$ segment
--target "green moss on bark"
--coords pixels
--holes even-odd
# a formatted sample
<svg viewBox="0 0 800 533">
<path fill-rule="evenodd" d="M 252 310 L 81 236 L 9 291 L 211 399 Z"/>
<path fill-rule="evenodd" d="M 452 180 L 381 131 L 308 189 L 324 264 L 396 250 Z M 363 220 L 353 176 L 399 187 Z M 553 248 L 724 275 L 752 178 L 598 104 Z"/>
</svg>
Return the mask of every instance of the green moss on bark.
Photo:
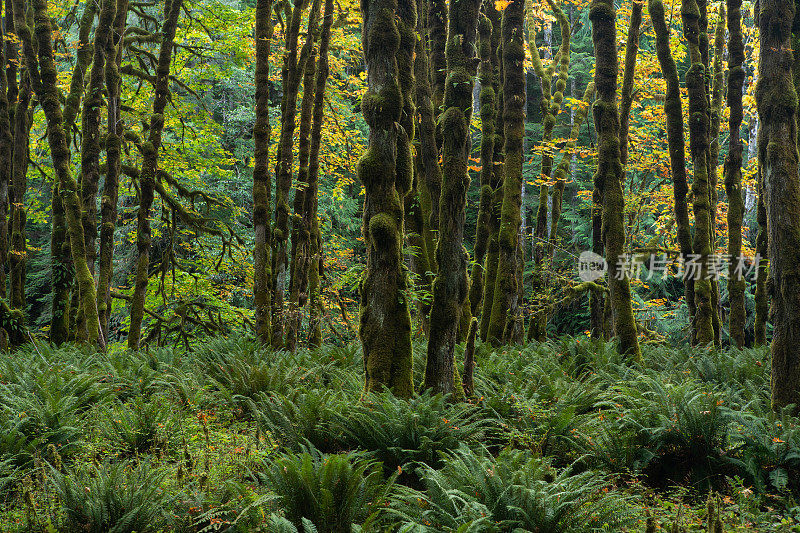
<svg viewBox="0 0 800 533">
<path fill-rule="evenodd" d="M 610 293 L 610 304 L 614 319 L 614 329 L 621 351 L 636 361 L 641 358 L 637 335 L 637 329 L 632 310 L 629 281 L 625 272 L 619 272 L 618 258 L 624 253 L 625 237 L 623 222 L 624 202 L 621 183 L 623 175 L 619 149 L 619 118 L 616 103 L 617 77 L 617 53 L 614 3 L 610 0 L 592 0 L 589 18 L 592 24 L 592 35 L 596 60 L 595 73 L 595 85 L 597 97 L 593 107 L 594 122 L 598 137 L 597 173 L 602 176 L 603 189 L 603 237 L 608 265 L 608 282 Z"/>
<path fill-rule="evenodd" d="M 694 219 L 693 251 L 696 255 L 700 273 L 694 284 L 694 296 L 696 308 L 693 324 L 693 339 L 696 344 L 704 345 L 714 341 L 713 315 L 714 311 L 712 283 L 708 277 L 709 256 L 712 252 L 710 192 L 709 187 L 709 122 L 710 116 L 703 48 L 703 37 L 700 23 L 700 10 L 695 0 L 683 0 L 681 10 L 684 35 L 687 40 L 691 62 L 685 78 L 689 100 L 689 137 L 694 176 L 692 188 Z"/>
<path fill-rule="evenodd" d="M 741 273 L 737 271 L 737 259 L 742 255 L 742 225 L 744 210 L 741 185 L 743 144 L 740 137 L 740 132 L 743 116 L 742 91 L 745 75 L 743 67 L 744 59 L 744 49 L 741 25 L 741 0 L 727 0 L 727 24 L 729 33 L 728 54 L 729 61 L 727 99 L 730 111 L 729 124 L 729 145 L 724 168 L 725 191 L 728 199 L 727 223 L 728 227 L 728 254 L 732 259 L 729 265 L 728 287 L 730 304 L 729 333 L 732 344 L 741 349 L 745 344 L 745 281 Z"/>
<path fill-rule="evenodd" d="M 524 6 L 520 3 L 512 3 L 503 11 L 502 28 L 503 54 L 503 86 L 504 100 L 503 115 L 505 144 L 504 148 L 505 156 L 503 190 L 503 199 L 500 217 L 500 227 L 497 240 L 498 250 L 497 270 L 487 340 L 495 344 L 509 341 L 514 331 L 515 325 L 521 318 L 517 273 L 517 251 L 521 221 L 521 204 L 524 121 L 525 82 L 523 65 L 524 57 L 523 25 L 524 19 Z"/>
<path fill-rule="evenodd" d="M 443 103 L 444 111 L 439 121 L 442 139 L 442 184 L 439 205 L 439 237 L 436 250 L 437 275 L 434 281 L 424 387 L 438 393 L 464 396 L 455 365 L 455 346 L 458 341 L 459 323 L 470 310 L 465 304 L 468 294 L 467 264 L 468 258 L 463 249 L 466 196 L 470 181 L 467 171 L 467 164 L 471 149 L 469 130 L 472 107 L 472 94 L 477 65 L 475 61 L 476 39 L 480 4 L 479 0 L 459 0 L 450 4 L 446 51 L 447 73 Z"/>
<path fill-rule="evenodd" d="M 797 114 L 797 96 L 792 75 L 791 31 L 795 13 L 795 3 L 772 0 L 762 0 L 757 20 L 760 33 L 759 77 L 756 88 L 756 100 L 759 118 L 758 150 L 768 233 L 769 267 L 768 287 L 772 301 L 770 316 L 773 325 L 771 386 L 773 407 L 781 408 L 794 403 L 796 411 L 800 395 L 800 354 L 797 349 L 800 339 L 800 266 L 797 260 L 797 253 L 800 248 L 800 183 L 798 179 Z"/>
<path fill-rule="evenodd" d="M 366 116 L 370 128 L 369 145 L 358 166 L 358 175 L 365 188 L 365 200 L 363 214 L 363 234 L 366 247 L 367 265 L 360 286 L 359 335 L 362 342 L 365 372 L 365 392 L 389 390 L 401 398 L 413 395 L 411 332 L 411 321 L 407 296 L 408 280 L 403 264 L 401 248 L 403 237 L 403 211 L 397 173 L 397 147 L 400 125 L 395 123 L 387 127 L 385 121 Z M 397 56 L 400 40 L 384 39 L 386 35 L 398 35 L 397 22 L 401 13 L 414 13 L 406 4 L 400 9 L 397 0 L 363 0 L 361 6 L 364 21 L 362 42 L 367 66 L 367 94 L 377 94 L 385 87 L 399 85 L 399 77 Z M 384 110 L 391 116 L 400 117 L 402 107 Z M 409 63 L 404 68 L 413 68 Z"/>
<path fill-rule="evenodd" d="M 656 54 L 666 82 L 666 90 L 664 102 L 664 109 L 666 117 L 666 127 L 673 191 L 674 209 L 677 231 L 677 240 L 683 257 L 690 257 L 693 253 L 687 198 L 688 190 L 686 171 L 683 112 L 680 92 L 680 83 L 675 62 L 670 47 L 670 38 L 668 26 L 666 25 L 664 7 L 661 0 L 650 0 L 649 5 L 649 12 L 656 35 Z M 695 314 L 694 291 L 694 281 L 690 275 L 684 279 L 684 293 L 691 321 Z"/>
<path fill-rule="evenodd" d="M 158 151 L 161 145 L 162 133 L 164 126 L 164 114 L 169 96 L 169 76 L 173 47 L 182 0 L 170 0 L 165 13 L 166 17 L 162 27 L 162 39 L 156 71 L 155 93 L 147 140 L 142 146 L 143 161 L 140 177 L 140 203 L 137 215 L 137 258 L 135 284 L 131 302 L 131 319 L 127 342 L 128 348 L 135 351 L 139 349 L 142 323 L 144 315 L 144 305 L 149 279 L 149 256 L 152 237 L 149 218 L 154 196 L 155 179 L 158 167 Z"/>
</svg>

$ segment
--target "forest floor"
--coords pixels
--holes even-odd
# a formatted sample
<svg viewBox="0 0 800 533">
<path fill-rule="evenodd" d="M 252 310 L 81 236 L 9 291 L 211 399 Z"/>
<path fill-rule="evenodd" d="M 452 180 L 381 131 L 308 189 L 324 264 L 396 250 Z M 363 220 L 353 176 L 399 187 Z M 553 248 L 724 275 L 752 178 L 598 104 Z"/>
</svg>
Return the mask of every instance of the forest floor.
<svg viewBox="0 0 800 533">
<path fill-rule="evenodd" d="M 767 349 L 712 351 L 646 346 L 641 366 L 624 361 L 610 344 L 575 338 L 494 351 L 478 345 L 474 399 L 455 403 L 425 394 L 406 402 L 387 395 L 362 396 L 363 368 L 359 346 L 329 347 L 294 354 L 262 351 L 246 338 L 212 339 L 190 352 L 156 348 L 140 354 L 113 352 L 105 355 L 74 347 L 30 346 L 3 358 L 0 369 L 0 531 L 148 532 L 183 531 L 349 532 L 354 531 L 453 532 L 716 531 L 800 531 L 800 421 L 786 413 L 772 413 L 769 402 L 769 353 Z M 417 384 L 424 368 L 424 342 L 414 344 Z"/>
</svg>

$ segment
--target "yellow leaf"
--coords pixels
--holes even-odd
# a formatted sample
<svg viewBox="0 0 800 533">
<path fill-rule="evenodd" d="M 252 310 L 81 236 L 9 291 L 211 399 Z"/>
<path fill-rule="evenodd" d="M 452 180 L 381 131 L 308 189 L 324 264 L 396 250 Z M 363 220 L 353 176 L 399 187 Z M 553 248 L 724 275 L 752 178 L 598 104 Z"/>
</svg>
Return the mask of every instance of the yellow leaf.
<svg viewBox="0 0 800 533">
<path fill-rule="evenodd" d="M 498 11 L 503 11 L 509 5 L 514 1 L 512 0 L 495 0 L 495 9 Z"/>
</svg>

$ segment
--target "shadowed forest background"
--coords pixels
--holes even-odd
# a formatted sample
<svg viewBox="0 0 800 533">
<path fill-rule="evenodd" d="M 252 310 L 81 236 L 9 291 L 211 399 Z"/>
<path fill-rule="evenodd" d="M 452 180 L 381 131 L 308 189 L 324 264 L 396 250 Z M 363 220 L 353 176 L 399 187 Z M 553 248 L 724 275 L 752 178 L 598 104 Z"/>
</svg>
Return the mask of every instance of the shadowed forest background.
<svg viewBox="0 0 800 533">
<path fill-rule="evenodd" d="M 144 0 L 1 0 L 0 66 L 0 492 L 0 531 L 535 532 L 632 531 L 800 531 L 800 190 L 798 114 L 800 11 L 793 1 L 433 0 Z"/>
</svg>

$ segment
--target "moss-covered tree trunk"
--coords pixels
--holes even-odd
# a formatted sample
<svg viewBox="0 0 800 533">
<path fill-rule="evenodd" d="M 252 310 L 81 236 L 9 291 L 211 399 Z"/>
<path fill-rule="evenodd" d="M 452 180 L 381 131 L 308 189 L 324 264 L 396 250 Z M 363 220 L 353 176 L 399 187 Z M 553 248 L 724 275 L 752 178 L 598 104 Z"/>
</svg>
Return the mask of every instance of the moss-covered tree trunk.
<svg viewBox="0 0 800 533">
<path fill-rule="evenodd" d="M 304 217 L 310 224 L 310 239 L 308 249 L 309 258 L 308 267 L 308 299 L 309 313 L 308 344 L 311 348 L 319 346 L 322 341 L 321 320 L 323 312 L 321 294 L 320 276 L 322 271 L 322 245 L 318 214 L 319 151 L 322 139 L 322 127 L 324 119 L 325 93 L 327 79 L 330 72 L 328 56 L 334 8 L 333 0 L 325 0 L 323 21 L 319 47 L 319 56 L 315 84 L 315 96 L 309 160 L 308 183 Z"/>
<path fill-rule="evenodd" d="M 30 81 L 44 111 L 48 126 L 47 132 L 54 168 L 59 184 L 59 192 L 64 208 L 75 275 L 80 293 L 80 305 L 85 317 L 88 343 L 101 347 L 105 346 L 98 321 L 94 280 L 88 267 L 81 218 L 81 207 L 77 183 L 70 171 L 69 165 L 70 153 L 66 135 L 57 82 L 58 73 L 52 43 L 52 27 L 46 0 L 36 0 L 32 1 L 37 49 L 33 43 L 33 35 L 25 17 L 23 0 L 13 0 L 15 28 L 23 44 L 24 55 Z"/>
<path fill-rule="evenodd" d="M 709 177 L 710 224 L 709 235 L 712 253 L 716 254 L 717 244 L 717 229 L 716 218 L 719 201 L 718 192 L 718 182 L 719 136 L 722 113 L 722 95 L 724 83 L 724 75 L 722 66 L 725 40 L 725 9 L 724 4 L 720 4 L 720 16 L 716 27 L 714 44 L 713 77 L 710 114 L 708 173 Z M 721 314 L 721 304 L 718 279 L 714 276 L 711 280 L 712 325 L 714 333 L 714 341 L 717 346 L 721 346 L 722 323 Z"/>
<path fill-rule="evenodd" d="M 439 205 L 439 236 L 436 250 L 437 274 L 433 284 L 433 295 L 424 387 L 437 393 L 463 395 L 460 382 L 456 377 L 454 352 L 462 312 L 470 312 L 462 307 L 468 295 L 467 265 L 468 257 L 463 247 L 466 195 L 470 181 L 467 171 L 467 164 L 471 149 L 469 127 L 472 111 L 472 96 L 477 64 L 475 60 L 476 40 L 480 4 L 480 0 L 458 0 L 450 4 L 446 55 L 447 71 L 443 104 L 444 110 L 440 118 L 442 141 L 442 184 Z"/>
<path fill-rule="evenodd" d="M 620 102 L 620 158 L 624 169 L 627 165 L 628 159 L 628 145 L 630 114 L 633 98 L 633 88 L 639 45 L 639 39 L 642 14 L 643 2 L 634 1 L 632 5 L 625 50 L 623 77 Z"/>
<path fill-rule="evenodd" d="M 81 189 L 82 217 L 88 266 L 91 272 L 95 272 L 97 229 L 97 208 L 96 203 L 100 174 L 100 163 L 101 143 L 100 132 L 101 112 L 104 102 L 105 63 L 107 50 L 107 43 L 112 33 L 116 10 L 116 0 L 102 0 L 94 38 L 92 64 L 87 91 L 83 102 L 81 136 L 81 171 L 79 183 Z"/>
<path fill-rule="evenodd" d="M 637 329 L 632 309 L 630 287 L 627 274 L 620 266 L 618 261 L 624 253 L 625 235 L 623 223 L 624 201 L 622 190 L 623 169 L 620 161 L 619 138 L 619 118 L 616 100 L 618 66 L 615 23 L 616 13 L 612 0 L 592 0 L 589 17 L 592 24 L 592 36 L 596 61 L 595 70 L 595 85 L 597 97 L 593 107 L 594 122 L 598 137 L 597 173 L 602 176 L 603 190 L 603 234 L 609 278 L 610 304 L 613 314 L 614 329 L 621 351 L 636 361 L 641 358 L 637 335 Z"/>
<path fill-rule="evenodd" d="M 121 77 L 119 71 L 122 58 L 122 38 L 127 24 L 128 0 L 116 0 L 116 7 L 112 33 L 106 41 L 105 66 L 105 82 L 107 97 L 107 132 L 105 141 L 106 155 L 106 170 L 101 201 L 101 220 L 98 265 L 98 312 L 100 324 L 105 337 L 108 338 L 111 299 L 110 292 L 113 273 L 114 237 L 118 216 L 118 198 L 122 140 L 124 133 L 124 124 L 121 118 Z"/>
<path fill-rule="evenodd" d="M 666 127 L 673 191 L 674 209 L 677 231 L 677 239 L 680 251 L 684 258 L 692 257 L 693 251 L 687 200 L 688 188 L 686 170 L 684 127 L 682 105 L 680 94 L 680 83 L 675 62 L 670 47 L 669 29 L 666 23 L 663 3 L 659 0 L 649 0 L 649 12 L 656 36 L 656 53 L 666 84 L 664 107 L 666 118 Z M 691 321 L 695 315 L 694 292 L 694 279 L 690 276 L 684 276 L 684 293 Z"/>
<path fill-rule="evenodd" d="M 308 183 L 310 148 L 310 135 L 314 100 L 317 48 L 312 45 L 303 75 L 303 93 L 300 114 L 298 152 L 299 165 L 297 183 L 293 205 L 294 215 L 291 222 L 292 234 L 289 281 L 289 300 L 285 323 L 285 348 L 292 353 L 296 350 L 301 321 L 301 308 L 305 306 L 307 295 L 308 271 L 307 266 L 309 258 L 308 247 L 310 243 L 310 229 L 305 214 L 305 205 L 308 192 Z M 309 28 L 309 33 L 317 33 L 319 28 Z"/>
<path fill-rule="evenodd" d="M 767 214 L 765 202 L 765 191 L 761 176 L 761 172 L 759 168 L 757 214 L 758 232 L 756 242 L 756 252 L 759 259 L 757 271 L 756 288 L 754 296 L 755 302 L 754 333 L 754 341 L 756 346 L 762 346 L 766 344 L 766 328 L 769 312 L 770 301 L 767 291 L 767 281 L 769 268 Z"/>
<path fill-rule="evenodd" d="M 492 194 L 488 219 L 489 228 L 486 249 L 486 256 L 484 264 L 483 295 L 481 306 L 481 317 L 479 327 L 480 336 L 483 340 L 487 339 L 492 307 L 494 300 L 494 291 L 496 278 L 498 255 L 498 237 L 500 226 L 500 216 L 503 198 L 504 162 L 504 124 L 502 111 L 504 104 L 502 86 L 502 61 L 501 12 L 494 8 L 494 3 L 490 1 L 485 10 L 493 27 L 491 42 L 493 57 L 496 105 L 495 131 L 491 169 L 491 182 Z"/>
<path fill-rule="evenodd" d="M 27 174 L 29 158 L 29 145 L 30 131 L 33 124 L 32 117 L 32 111 L 29 107 L 31 99 L 31 87 L 27 72 L 23 69 L 20 87 L 14 113 L 11 193 L 9 197 L 11 228 L 11 249 L 9 254 L 10 288 L 10 301 L 12 308 L 24 310 L 26 305 L 25 291 L 27 258 L 27 237 L 26 233 L 27 215 L 25 207 L 24 196 L 27 189 Z"/>
<path fill-rule="evenodd" d="M 494 72 L 492 42 L 492 32 L 497 31 L 486 14 L 482 14 L 479 26 L 479 42 L 478 47 L 480 60 L 479 75 L 480 88 L 479 97 L 481 124 L 480 165 L 480 201 L 476 226 L 473 264 L 469 297 L 472 315 L 477 316 L 480 310 L 484 291 L 484 273 L 486 254 L 489 238 L 493 191 L 492 187 L 493 175 L 493 160 L 497 111 L 496 106 L 496 84 L 494 78 Z M 490 3 L 484 2 L 482 10 L 495 9 Z"/>
<path fill-rule="evenodd" d="M 51 342 L 58 344 L 77 337 L 77 332 L 71 326 L 80 310 L 72 305 L 75 273 L 71 255 L 67 225 L 66 209 L 62 197 L 60 180 L 56 180 L 53 186 L 51 202 L 52 221 L 51 240 L 51 278 L 52 288 L 50 336 Z M 91 29 L 98 6 L 96 2 L 90 2 L 85 5 L 79 26 L 76 57 L 76 63 L 72 73 L 69 93 L 66 98 L 63 110 L 63 125 L 66 148 L 70 150 L 72 142 L 72 133 L 83 93 L 85 75 L 91 59 L 91 46 L 89 38 Z M 78 294 L 76 291 L 74 298 L 77 303 Z"/>
<path fill-rule="evenodd" d="M 495 344 L 508 341 L 514 332 L 514 324 L 521 310 L 518 297 L 517 258 L 518 237 L 521 224 L 521 202 L 524 124 L 525 113 L 524 43 L 523 27 L 524 19 L 524 6 L 521 1 L 509 4 L 503 12 L 501 35 L 503 46 L 502 56 L 504 105 L 503 109 L 505 162 L 504 167 L 503 196 L 500 218 L 500 228 L 497 239 L 498 251 L 497 270 L 487 340 Z"/>
<path fill-rule="evenodd" d="M 402 90 L 401 78 L 411 78 L 413 65 L 407 61 L 402 63 L 398 60 L 412 55 L 399 52 L 401 46 L 414 46 L 415 8 L 409 0 L 363 0 L 361 4 L 363 19 L 362 41 L 367 69 L 367 91 L 361 102 L 365 120 L 370 129 L 368 149 L 358 164 L 358 176 L 365 188 L 365 202 L 363 212 L 363 234 L 366 247 L 366 269 L 360 285 L 359 334 L 362 343 L 365 372 L 365 392 L 389 390 L 401 398 L 413 395 L 411 328 L 407 291 L 408 281 L 402 259 L 403 223 L 402 197 L 410 190 L 413 176 L 413 165 L 410 141 L 414 133 L 406 129 L 413 117 L 402 117 L 407 93 Z"/>
<path fill-rule="evenodd" d="M 271 344 L 271 240 L 270 199 L 271 181 L 269 167 L 269 142 L 270 132 L 269 109 L 269 57 L 273 27 L 271 19 L 272 14 L 272 0 L 257 0 L 255 27 L 256 60 L 255 75 L 255 121 L 253 133 L 254 141 L 253 199 L 254 219 L 254 307 L 256 336 L 261 344 L 266 346 Z"/>
<path fill-rule="evenodd" d="M 289 221 L 290 214 L 289 197 L 293 181 L 293 141 L 298 93 L 308 59 L 313 48 L 315 35 L 313 31 L 308 31 L 302 49 L 298 52 L 298 42 L 303 11 L 308 4 L 308 0 L 299 0 L 291 11 L 291 21 L 286 30 L 284 64 L 282 72 L 283 92 L 281 110 L 281 131 L 276 156 L 276 172 L 275 224 L 272 234 L 273 255 L 272 260 L 272 330 L 271 343 L 274 348 L 284 347 L 284 296 L 288 263 Z M 319 0 L 313 0 L 309 13 L 309 29 L 315 26 L 320 4 Z"/>
<path fill-rule="evenodd" d="M 742 229 L 744 210 L 741 185 L 742 173 L 743 144 L 740 137 L 740 130 L 743 118 L 742 90 L 745 77 L 744 66 L 744 49 L 741 22 L 741 0 L 727 0 L 727 24 L 729 33 L 728 48 L 728 77 L 727 100 L 730 111 L 729 124 L 729 147 L 724 166 L 724 181 L 728 204 L 727 220 L 728 230 L 728 252 L 730 259 L 728 277 L 728 286 L 730 306 L 729 325 L 729 334 L 732 344 L 740 348 L 744 347 L 746 314 L 745 307 L 745 279 L 737 266 L 742 253 Z"/>
<path fill-rule="evenodd" d="M 140 199 L 137 217 L 137 257 L 135 286 L 131 301 L 131 317 L 127 343 L 129 349 L 138 351 L 140 344 L 141 329 L 144 313 L 144 307 L 149 278 L 149 254 L 152 237 L 149 218 L 154 197 L 155 180 L 158 167 L 158 152 L 160 148 L 165 119 L 164 114 L 169 95 L 169 76 L 173 47 L 182 0 L 167 0 L 165 7 L 165 20 L 161 29 L 162 38 L 158 58 L 154 91 L 153 109 L 150 119 L 147 141 L 142 144 L 143 157 L 140 178 Z"/>
<path fill-rule="evenodd" d="M 776 0 L 761 0 L 758 22 L 760 32 L 759 77 L 756 88 L 756 99 L 759 118 L 759 133 L 758 148 L 766 210 L 769 247 L 769 285 L 772 304 L 770 315 L 774 329 L 771 347 L 772 359 L 771 385 L 773 407 L 778 408 L 793 404 L 797 407 L 800 396 L 800 324 L 800 264 L 797 260 L 797 254 L 800 249 L 800 182 L 798 178 L 797 122 L 795 116 L 798 104 L 792 73 L 791 30 L 795 12 L 795 3 Z"/>
<path fill-rule="evenodd" d="M 9 114 L 8 85 L 6 76 L 5 41 L 4 27 L 0 24 L 0 78 L 0 298 L 6 299 L 6 276 L 5 272 L 8 267 L 8 237 L 9 189 L 11 185 L 12 171 L 12 131 L 11 118 Z"/>
<path fill-rule="evenodd" d="M 562 156 L 553 174 L 555 181 L 552 195 L 550 235 L 548 243 L 548 256 L 551 261 L 557 242 L 556 236 L 558 229 L 558 224 L 561 217 L 563 197 L 566 184 L 571 172 L 571 166 L 572 154 L 576 147 L 582 123 L 586 119 L 594 92 L 594 83 L 590 82 L 586 88 L 580 103 L 580 107 L 574 116 L 573 124 L 568 141 L 564 145 Z"/>
<path fill-rule="evenodd" d="M 694 287 L 696 310 L 694 320 L 693 341 L 701 346 L 714 341 L 712 287 L 708 274 L 709 257 L 712 252 L 710 231 L 711 225 L 711 216 L 709 182 L 709 103 L 706 81 L 706 68 L 703 55 L 703 42 L 707 43 L 707 37 L 700 29 L 700 10 L 696 0 L 683 0 L 681 7 L 684 35 L 688 43 L 691 65 L 686 74 L 686 82 L 689 99 L 689 137 L 694 176 L 692 185 L 693 207 L 695 222 L 694 227 L 693 250 L 698 267 Z"/>
</svg>

